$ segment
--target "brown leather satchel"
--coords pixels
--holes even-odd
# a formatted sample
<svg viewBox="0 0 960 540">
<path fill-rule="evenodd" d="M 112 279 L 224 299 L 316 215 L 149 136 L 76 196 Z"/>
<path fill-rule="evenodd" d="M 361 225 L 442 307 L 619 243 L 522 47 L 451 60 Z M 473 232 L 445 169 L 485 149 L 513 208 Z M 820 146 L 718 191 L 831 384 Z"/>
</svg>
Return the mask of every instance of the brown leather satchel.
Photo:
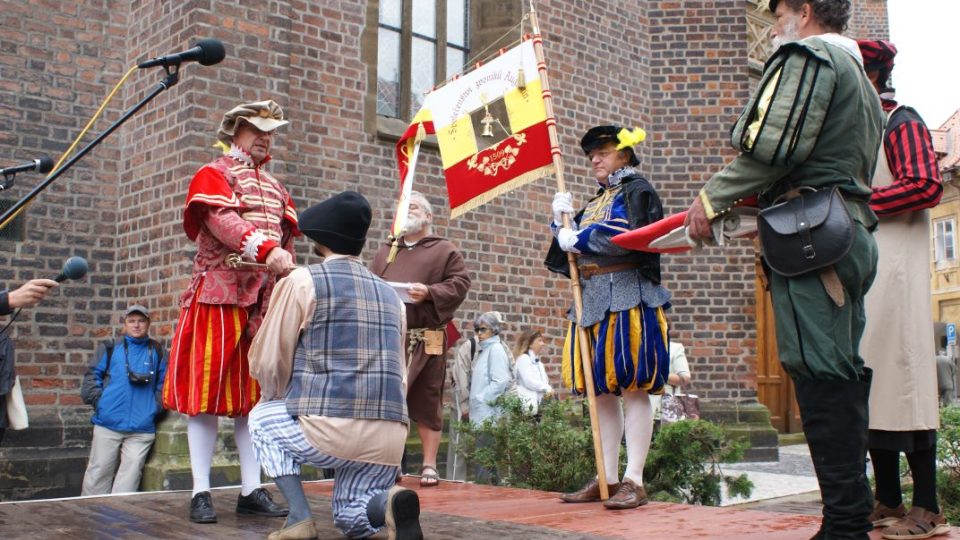
<svg viewBox="0 0 960 540">
<path fill-rule="evenodd" d="M 831 266 L 845 256 L 851 248 L 854 240 L 854 224 L 837 187 L 819 189 L 801 188 L 792 192 L 795 196 L 760 211 L 757 221 L 760 241 L 765 259 L 772 270 L 784 276 L 792 277 Z"/>
</svg>

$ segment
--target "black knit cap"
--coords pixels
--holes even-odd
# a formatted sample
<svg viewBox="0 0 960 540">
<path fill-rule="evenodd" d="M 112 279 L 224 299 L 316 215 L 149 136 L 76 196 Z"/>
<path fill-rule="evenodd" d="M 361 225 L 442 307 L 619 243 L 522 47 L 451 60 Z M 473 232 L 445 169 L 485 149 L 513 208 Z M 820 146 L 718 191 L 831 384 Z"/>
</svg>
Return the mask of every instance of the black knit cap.
<svg viewBox="0 0 960 540">
<path fill-rule="evenodd" d="M 596 126 L 588 130 L 579 143 L 584 153 L 588 155 L 594 150 L 609 143 L 619 144 L 618 133 L 623 129 L 621 126 L 609 125 L 604 125 L 600 126 Z M 629 165 L 634 166 L 639 165 L 639 160 L 631 147 L 627 147 L 623 149 L 629 151 L 630 157 Z"/>
<path fill-rule="evenodd" d="M 299 215 L 298 224 L 302 233 L 317 243 L 325 246 L 335 253 L 350 255 L 359 255 L 364 247 L 372 216 L 371 206 L 362 194 L 352 191 L 345 191 L 308 208 Z"/>
</svg>

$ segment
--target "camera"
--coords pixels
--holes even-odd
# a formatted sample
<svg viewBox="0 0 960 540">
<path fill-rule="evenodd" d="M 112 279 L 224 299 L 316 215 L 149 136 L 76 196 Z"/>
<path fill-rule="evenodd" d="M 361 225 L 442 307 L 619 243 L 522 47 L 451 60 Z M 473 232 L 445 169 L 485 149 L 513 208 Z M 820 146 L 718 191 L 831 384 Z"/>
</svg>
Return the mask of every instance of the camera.
<svg viewBox="0 0 960 540">
<path fill-rule="evenodd" d="M 128 364 L 127 368 L 127 372 L 130 383 L 137 385 L 145 385 L 151 383 L 153 379 L 155 372 L 151 371 L 144 373 L 138 373 L 131 370 Z"/>
</svg>

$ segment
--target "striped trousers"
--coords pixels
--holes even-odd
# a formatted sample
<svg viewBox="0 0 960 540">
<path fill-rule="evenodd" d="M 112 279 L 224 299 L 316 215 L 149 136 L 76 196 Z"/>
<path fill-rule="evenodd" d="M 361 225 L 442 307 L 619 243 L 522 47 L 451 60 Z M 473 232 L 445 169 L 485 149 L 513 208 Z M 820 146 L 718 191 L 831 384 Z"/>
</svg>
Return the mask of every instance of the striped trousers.
<svg viewBox="0 0 960 540">
<path fill-rule="evenodd" d="M 196 293 L 188 308 L 182 309 L 173 338 L 163 392 L 163 407 L 191 416 L 206 414 L 231 417 L 246 416 L 260 397 L 259 384 L 250 375 L 247 355 L 252 339 L 245 331 L 248 320 L 248 308 L 227 304 L 207 304 L 196 301 L 205 279 L 201 279 Z"/>
<path fill-rule="evenodd" d="M 250 413 L 248 422 L 255 452 L 258 460 L 266 474 L 272 477 L 299 475 L 301 463 L 321 468 L 331 468 L 335 470 L 335 480 L 332 505 L 335 526 L 348 538 L 364 538 L 378 532 L 381 528 L 371 526 L 367 517 L 367 503 L 372 497 L 393 487 L 396 481 L 398 467 L 347 460 L 322 454 L 307 441 L 297 420 L 289 415 L 284 401 L 261 401 Z"/>
</svg>

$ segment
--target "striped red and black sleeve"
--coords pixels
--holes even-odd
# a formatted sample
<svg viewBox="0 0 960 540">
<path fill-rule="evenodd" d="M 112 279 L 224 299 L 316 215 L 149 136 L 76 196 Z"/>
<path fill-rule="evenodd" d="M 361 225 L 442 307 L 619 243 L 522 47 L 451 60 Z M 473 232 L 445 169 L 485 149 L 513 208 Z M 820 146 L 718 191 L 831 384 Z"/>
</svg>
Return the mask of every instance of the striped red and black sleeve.
<svg viewBox="0 0 960 540">
<path fill-rule="evenodd" d="M 942 182 L 930 132 L 918 114 L 910 107 L 902 107 L 891 117 L 884 135 L 884 149 L 890 170 L 894 178 L 894 182 L 887 186 L 874 188 L 870 203 L 871 207 L 878 216 L 892 216 L 911 211 L 916 211 L 932 207 L 939 203 L 942 193 Z"/>
</svg>

